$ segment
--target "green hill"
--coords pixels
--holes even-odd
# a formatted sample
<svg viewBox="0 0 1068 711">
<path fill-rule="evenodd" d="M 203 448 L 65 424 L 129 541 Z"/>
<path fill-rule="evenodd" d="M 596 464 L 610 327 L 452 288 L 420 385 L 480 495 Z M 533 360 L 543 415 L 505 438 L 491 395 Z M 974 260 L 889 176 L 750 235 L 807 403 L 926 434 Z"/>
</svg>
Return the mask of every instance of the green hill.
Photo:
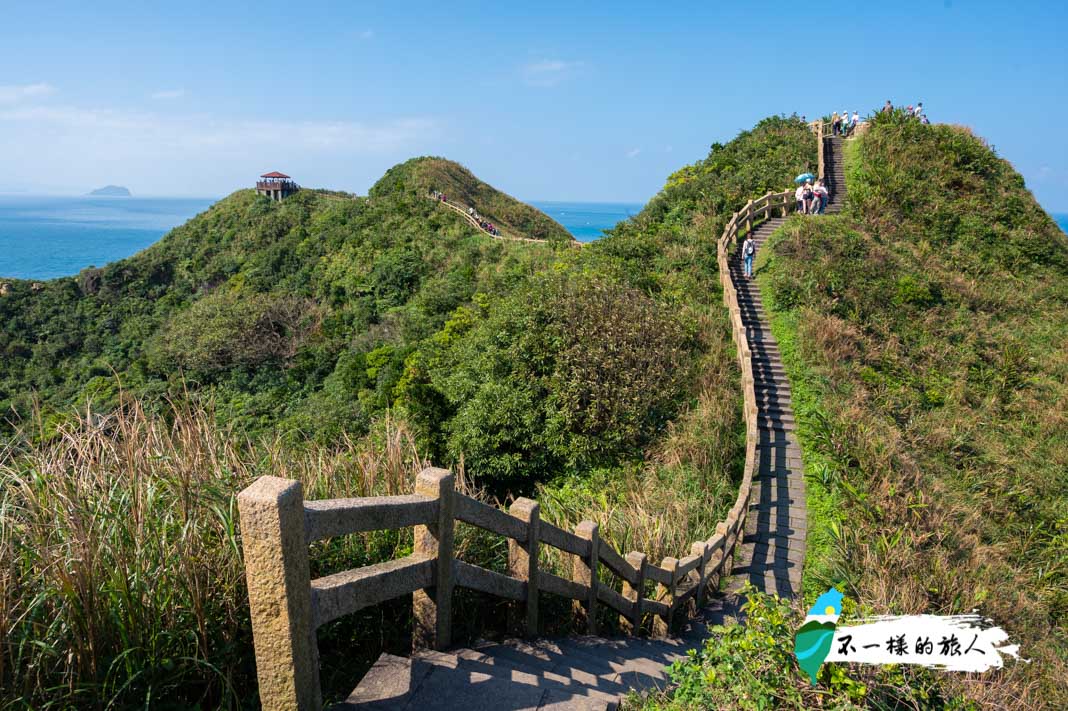
<svg viewBox="0 0 1068 711">
<path fill-rule="evenodd" d="M 426 197 L 432 189 L 444 193 L 449 200 L 474 208 L 487 219 L 517 236 L 555 241 L 570 241 L 574 239 L 565 228 L 540 211 L 501 192 L 480 180 L 466 168 L 455 162 L 435 157 L 422 157 L 411 159 L 390 169 L 368 193 L 373 200 L 400 193 L 418 197 Z"/>
<path fill-rule="evenodd" d="M 104 412 L 115 405 L 117 381 L 133 395 L 154 397 L 211 391 L 226 416 L 250 432 L 278 426 L 298 436 L 330 437 L 342 430 L 364 431 L 372 412 L 387 406 L 411 345 L 435 332 L 450 312 L 478 292 L 491 293 L 508 288 L 517 275 L 552 257 L 552 251 L 532 244 L 521 248 L 492 241 L 446 209 L 407 193 L 385 193 L 377 186 L 372 200 L 307 189 L 279 204 L 247 191 L 236 192 L 137 255 L 78 275 L 36 285 L 12 280 L 0 303 L 0 410 L 8 416 L 27 417 L 36 398 L 56 419 L 88 397 Z M 471 178 L 509 214 L 524 215 L 526 224 L 556 224 L 528 206 L 517 203 Z M 352 381 L 353 358 L 374 361 L 375 376 L 366 382 Z M 326 404 L 341 381 L 365 393 L 358 399 L 341 396 Z"/>
<path fill-rule="evenodd" d="M 924 125 L 899 115 L 878 115 L 868 133 L 847 146 L 848 211 L 817 219 L 793 218 L 771 242 L 757 269 L 792 383 L 810 481 L 810 547 L 805 581 L 810 593 L 844 581 L 847 593 L 877 612 L 958 614 L 977 608 L 1007 629 L 1033 663 L 979 681 L 946 674 L 946 684 L 992 707 L 1066 708 L 1068 645 L 1068 240 L 1027 191 L 1022 177 L 981 140 L 962 127 Z"/>
</svg>

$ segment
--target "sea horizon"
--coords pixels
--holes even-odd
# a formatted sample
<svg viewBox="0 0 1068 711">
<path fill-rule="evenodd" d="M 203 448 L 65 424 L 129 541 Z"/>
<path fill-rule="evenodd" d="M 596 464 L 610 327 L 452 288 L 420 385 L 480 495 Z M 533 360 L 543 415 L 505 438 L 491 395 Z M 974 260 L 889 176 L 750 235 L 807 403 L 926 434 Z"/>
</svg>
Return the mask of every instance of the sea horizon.
<svg viewBox="0 0 1068 711">
<path fill-rule="evenodd" d="M 129 257 L 159 241 L 166 234 L 212 206 L 220 197 L 158 196 L 136 194 L 130 197 L 20 193 L 0 192 L 0 278 L 32 280 L 43 280 L 73 276 L 86 268 L 97 267 Z M 601 237 L 605 231 L 640 211 L 643 203 L 546 200 L 526 201 L 559 222 L 580 241 L 589 242 Z"/>
</svg>

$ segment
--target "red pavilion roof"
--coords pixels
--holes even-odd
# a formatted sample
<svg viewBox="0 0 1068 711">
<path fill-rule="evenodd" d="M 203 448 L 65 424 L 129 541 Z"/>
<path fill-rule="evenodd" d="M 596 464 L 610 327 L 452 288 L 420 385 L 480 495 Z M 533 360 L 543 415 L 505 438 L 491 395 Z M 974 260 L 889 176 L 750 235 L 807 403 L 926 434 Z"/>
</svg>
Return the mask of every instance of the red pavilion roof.
<svg viewBox="0 0 1068 711">
<path fill-rule="evenodd" d="M 291 179 L 290 176 L 280 172 L 274 171 L 262 175 L 259 177 L 266 178 Z"/>
</svg>

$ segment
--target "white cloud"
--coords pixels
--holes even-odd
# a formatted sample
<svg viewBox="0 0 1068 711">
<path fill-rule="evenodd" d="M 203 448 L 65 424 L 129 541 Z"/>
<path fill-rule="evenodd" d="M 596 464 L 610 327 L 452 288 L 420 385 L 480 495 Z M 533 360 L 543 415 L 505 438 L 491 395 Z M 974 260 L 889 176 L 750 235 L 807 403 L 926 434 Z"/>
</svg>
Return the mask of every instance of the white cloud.
<svg viewBox="0 0 1068 711">
<path fill-rule="evenodd" d="M 154 92 L 149 96 L 153 99 L 158 100 L 171 100 L 184 97 L 186 93 L 185 89 L 173 89 L 169 90 L 162 90 Z"/>
<path fill-rule="evenodd" d="M 374 122 L 347 120 L 266 120 L 205 114 L 94 108 L 37 103 L 0 104 L 0 155 L 5 155 L 5 168 L 27 181 L 72 186 L 92 186 L 103 181 L 129 185 L 143 194 L 224 194 L 245 184 L 248 175 L 257 175 L 269 169 L 283 169 L 322 184 L 336 184 L 340 180 L 350 180 L 366 168 L 397 162 L 432 147 L 440 134 L 436 120 L 423 117 L 406 117 Z"/>
<path fill-rule="evenodd" d="M 526 64 L 523 68 L 523 76 L 528 85 L 540 87 L 553 87 L 574 73 L 575 70 L 583 66 L 583 62 L 574 62 L 555 59 L 546 59 Z"/>
<path fill-rule="evenodd" d="M 641 148 L 634 148 L 626 152 L 626 158 L 631 159 L 637 157 L 641 152 Z"/>
<path fill-rule="evenodd" d="M 0 85 L 0 104 L 15 104 L 27 99 L 40 98 L 55 93 L 55 88 L 46 83 L 34 83 L 36 84 L 16 85 Z"/>
<path fill-rule="evenodd" d="M 144 140 L 158 141 L 163 145 L 191 148 L 207 146 L 240 149 L 279 144 L 310 149 L 327 149 L 363 152 L 394 148 L 433 128 L 435 123 L 427 119 L 409 118 L 378 124 L 347 121 L 284 121 L 241 119 L 221 119 L 203 115 L 172 116 L 153 113 L 67 107 L 26 106 L 0 110 L 0 119 L 10 131 L 19 129 L 5 124 L 21 124 L 28 134 L 44 128 L 51 132 L 67 132 L 84 136 L 90 143 L 112 138 L 133 145 Z"/>
</svg>

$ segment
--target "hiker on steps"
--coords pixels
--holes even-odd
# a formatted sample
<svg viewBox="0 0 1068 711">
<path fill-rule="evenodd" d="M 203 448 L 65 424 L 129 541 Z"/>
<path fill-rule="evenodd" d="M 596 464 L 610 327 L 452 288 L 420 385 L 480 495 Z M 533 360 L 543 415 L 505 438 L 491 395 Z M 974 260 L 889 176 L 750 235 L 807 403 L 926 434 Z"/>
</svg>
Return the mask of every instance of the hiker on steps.
<svg viewBox="0 0 1068 711">
<path fill-rule="evenodd" d="M 829 198 L 829 192 L 825 185 L 823 180 L 818 180 L 813 190 L 814 195 L 813 214 L 824 214 Z"/>
<path fill-rule="evenodd" d="M 752 279 L 752 267 L 756 249 L 756 245 L 751 236 L 748 234 L 742 246 L 742 255 L 744 263 L 744 272 L 747 279 Z"/>
</svg>

